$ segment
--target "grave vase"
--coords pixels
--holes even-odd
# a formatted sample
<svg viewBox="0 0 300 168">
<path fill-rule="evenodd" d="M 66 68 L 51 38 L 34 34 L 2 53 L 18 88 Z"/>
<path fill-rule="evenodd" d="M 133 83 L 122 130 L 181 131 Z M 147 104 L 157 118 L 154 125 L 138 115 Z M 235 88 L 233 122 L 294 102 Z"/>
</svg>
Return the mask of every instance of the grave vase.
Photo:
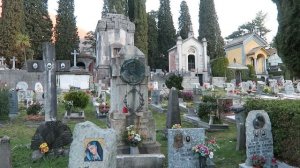
<svg viewBox="0 0 300 168">
<path fill-rule="evenodd" d="M 130 154 L 139 154 L 139 150 L 138 146 L 130 146 Z"/>
<path fill-rule="evenodd" d="M 207 157 L 201 156 L 199 156 L 199 168 L 207 168 L 207 165 L 206 160 L 207 162 Z"/>
</svg>

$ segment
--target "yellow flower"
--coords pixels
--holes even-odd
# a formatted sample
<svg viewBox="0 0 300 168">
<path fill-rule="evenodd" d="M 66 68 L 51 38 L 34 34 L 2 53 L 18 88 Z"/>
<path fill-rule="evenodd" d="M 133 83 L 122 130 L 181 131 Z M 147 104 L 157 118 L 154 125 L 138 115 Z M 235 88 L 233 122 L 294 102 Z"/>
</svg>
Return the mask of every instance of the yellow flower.
<svg viewBox="0 0 300 168">
<path fill-rule="evenodd" d="M 42 143 L 39 147 L 39 148 L 41 152 L 41 153 L 45 153 L 49 151 L 49 147 L 48 147 L 47 143 Z"/>
</svg>

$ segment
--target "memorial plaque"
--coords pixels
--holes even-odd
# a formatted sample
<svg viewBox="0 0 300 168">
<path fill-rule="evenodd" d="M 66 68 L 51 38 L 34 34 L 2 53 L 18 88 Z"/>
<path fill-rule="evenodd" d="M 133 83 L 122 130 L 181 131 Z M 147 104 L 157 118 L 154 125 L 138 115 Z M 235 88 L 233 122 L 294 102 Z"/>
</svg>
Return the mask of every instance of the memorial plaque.
<svg viewBox="0 0 300 168">
<path fill-rule="evenodd" d="M 168 167 L 171 168 L 182 168 L 184 165 L 184 168 L 192 168 L 199 167 L 199 156 L 197 155 L 192 151 L 192 147 L 205 141 L 205 130 L 202 128 L 191 128 L 187 129 L 168 129 Z"/>
<path fill-rule="evenodd" d="M 131 59 L 124 61 L 124 62 L 121 67 L 120 74 L 122 76 L 120 76 L 123 81 L 129 84 L 134 85 L 139 84 L 144 80 L 145 76 L 145 64 L 140 61 L 136 59 Z"/>
<path fill-rule="evenodd" d="M 252 110 L 254 111 L 250 111 L 247 117 L 246 122 L 246 153 L 247 157 L 246 164 L 248 166 L 252 166 L 252 164 L 251 160 L 253 156 L 253 155 L 257 155 L 262 156 L 266 159 L 266 163 L 265 166 L 267 167 L 271 165 L 273 156 L 273 141 L 271 129 L 271 123 L 268 114 L 263 110 Z"/>
</svg>

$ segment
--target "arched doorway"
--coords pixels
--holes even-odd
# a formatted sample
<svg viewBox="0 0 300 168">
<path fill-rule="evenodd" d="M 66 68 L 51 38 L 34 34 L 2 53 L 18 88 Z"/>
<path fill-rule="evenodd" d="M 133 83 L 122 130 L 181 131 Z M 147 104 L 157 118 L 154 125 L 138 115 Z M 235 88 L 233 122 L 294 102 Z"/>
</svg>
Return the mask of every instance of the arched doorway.
<svg viewBox="0 0 300 168">
<path fill-rule="evenodd" d="M 193 55 L 188 55 L 188 70 L 191 71 L 195 71 L 195 56 Z"/>
<path fill-rule="evenodd" d="M 82 62 L 78 62 L 77 65 L 79 68 L 84 69 L 85 69 L 85 64 Z"/>
</svg>

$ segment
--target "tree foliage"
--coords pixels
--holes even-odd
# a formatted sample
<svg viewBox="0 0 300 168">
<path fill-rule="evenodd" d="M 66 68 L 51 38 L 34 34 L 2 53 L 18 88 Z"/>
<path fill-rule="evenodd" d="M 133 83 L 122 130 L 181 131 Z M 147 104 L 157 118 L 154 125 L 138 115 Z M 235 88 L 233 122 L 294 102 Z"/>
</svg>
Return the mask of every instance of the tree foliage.
<svg viewBox="0 0 300 168">
<path fill-rule="evenodd" d="M 172 16 L 170 8 L 170 1 L 168 0 L 160 0 L 160 5 L 158 13 L 158 43 L 159 47 L 160 63 L 159 68 L 167 70 L 168 68 L 168 52 L 167 50 L 174 46 L 176 42 L 175 41 L 176 35 L 176 31 L 174 27 Z"/>
<path fill-rule="evenodd" d="M 174 87 L 178 90 L 183 90 L 184 88 L 182 86 L 183 77 L 179 75 L 173 74 L 172 74 L 166 79 L 165 83 L 166 85 L 170 90 L 173 86 Z"/>
<path fill-rule="evenodd" d="M 153 11 L 152 11 L 147 14 L 148 20 L 147 18 L 148 24 L 148 63 L 151 69 L 155 69 L 159 68 L 159 62 L 158 55 L 159 57 L 158 46 L 158 32 L 156 18 L 157 20 L 157 12 Z"/>
<path fill-rule="evenodd" d="M 266 39 L 266 34 L 271 31 L 265 27 L 265 20 L 267 16 L 267 14 L 266 14 L 261 11 L 259 11 L 256 15 L 256 17 L 250 22 L 248 22 L 240 26 L 239 26 L 238 30 L 233 32 L 233 33 L 226 37 L 226 39 L 232 39 L 237 38 L 246 34 L 255 32 L 256 33 L 261 37 L 264 39 Z"/>
<path fill-rule="evenodd" d="M 123 14 L 127 16 L 128 6 L 127 8 L 128 4 L 127 6 L 127 0 L 104 0 L 104 2 L 102 12 L 102 16 L 106 15 L 108 13 L 113 13 L 114 11 L 114 9 L 117 14 Z"/>
<path fill-rule="evenodd" d="M 19 56 L 19 61 L 26 62 L 27 59 L 26 54 L 26 49 L 30 47 L 31 47 L 30 39 L 28 35 L 20 33 L 16 34 L 16 39 L 15 48 L 18 53 L 19 53 L 20 57 Z"/>
<path fill-rule="evenodd" d="M 199 17 L 199 35 L 198 40 L 200 41 L 204 38 L 206 38 L 208 43 L 207 47 L 207 51 L 208 55 L 212 59 L 225 56 L 224 45 L 224 41 L 221 35 L 221 33 L 218 21 L 217 15 L 215 9 L 214 0 L 200 0 Z"/>
<path fill-rule="evenodd" d="M 89 31 L 89 33 L 88 31 L 84 37 L 84 41 L 82 43 L 84 46 L 85 50 L 94 51 L 95 51 L 96 47 L 96 40 L 95 33 L 93 31 Z"/>
<path fill-rule="evenodd" d="M 180 5 L 180 15 L 178 19 L 179 27 L 179 33 L 182 38 L 183 39 L 184 39 L 188 38 L 188 34 L 190 29 L 191 24 L 192 26 L 191 17 L 189 13 L 189 9 L 187 5 L 186 1 L 182 1 Z"/>
<path fill-rule="evenodd" d="M 146 0 L 128 0 L 128 12 L 130 20 L 135 23 L 135 33 L 134 38 L 135 46 L 141 50 L 146 56 L 146 60 L 147 59 L 148 47 L 148 33 L 147 35 L 148 29 L 147 18 L 146 7 L 145 2 L 146 4 Z"/>
<path fill-rule="evenodd" d="M 33 51 L 34 57 L 32 58 L 37 59 L 42 59 L 42 43 L 45 42 L 51 42 L 53 24 L 48 13 L 48 6 L 47 4 L 48 0 L 24 0 L 25 23 L 26 27 L 26 34 L 28 34 L 30 39 L 31 47 Z"/>
<path fill-rule="evenodd" d="M 300 34 L 300 1 L 291 1 L 277 0 L 273 0 L 276 4 L 277 5 L 278 13 L 277 19 L 279 24 L 278 30 L 275 41 L 275 45 L 277 46 L 278 53 L 281 57 L 284 63 L 288 68 L 289 70 L 293 72 L 293 75 L 299 77 L 300 75 Z"/>
<path fill-rule="evenodd" d="M 7 58 L 11 58 L 18 55 L 18 53 L 15 46 L 16 40 L 16 35 L 19 33 L 24 33 L 25 31 L 24 14 L 24 10 L 23 1 L 21 0 L 2 0 L 2 16 L 0 28 L 0 54 L 6 56 Z"/>
<path fill-rule="evenodd" d="M 225 57 L 219 57 L 221 58 L 217 58 L 211 61 L 212 76 L 217 77 L 224 77 L 226 76 L 227 68 L 229 64 L 229 62 L 227 58 Z"/>
<path fill-rule="evenodd" d="M 79 38 L 76 25 L 76 19 L 74 15 L 74 0 L 59 0 L 58 3 L 58 7 L 56 19 L 55 34 L 56 57 L 56 59 L 67 60 L 72 60 L 71 53 L 74 49 L 78 49 L 79 47 Z"/>
</svg>

